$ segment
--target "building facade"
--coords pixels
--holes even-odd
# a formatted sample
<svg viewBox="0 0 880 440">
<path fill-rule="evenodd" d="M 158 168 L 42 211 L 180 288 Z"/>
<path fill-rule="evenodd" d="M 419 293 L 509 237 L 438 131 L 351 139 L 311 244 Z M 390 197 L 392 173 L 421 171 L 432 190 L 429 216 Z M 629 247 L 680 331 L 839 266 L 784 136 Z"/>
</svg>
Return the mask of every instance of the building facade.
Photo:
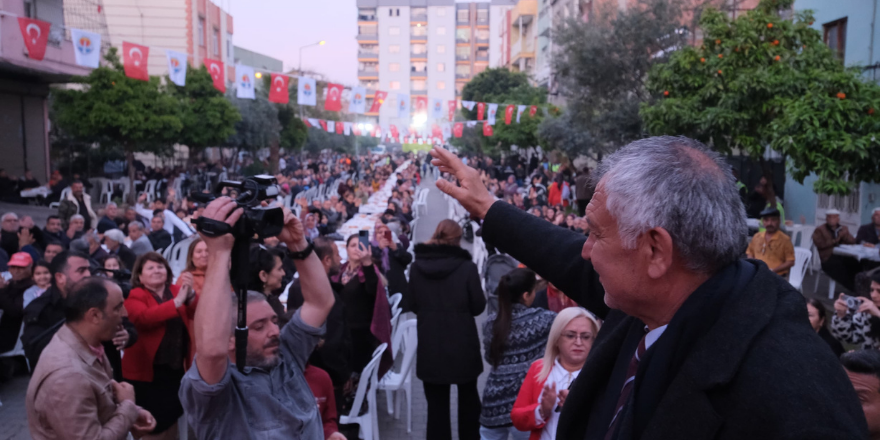
<svg viewBox="0 0 880 440">
<path fill-rule="evenodd" d="M 383 127 L 394 125 L 399 130 L 411 128 L 418 132 L 429 132 L 433 125 L 448 121 L 448 117 L 433 119 L 428 112 L 416 110 L 417 97 L 427 97 L 429 105 L 432 99 L 442 99 L 445 110 L 448 101 L 459 100 L 464 85 L 475 75 L 490 67 L 499 65 L 501 41 L 494 29 L 500 27 L 502 14 L 514 4 L 513 0 L 470 1 L 464 2 L 452 0 L 358 0 L 358 76 L 360 85 L 367 88 L 367 108 L 371 106 L 376 89 L 389 93 L 379 112 L 363 115 L 358 122 L 379 124 Z M 408 119 L 398 118 L 398 99 L 409 98 L 411 111 Z"/>
</svg>

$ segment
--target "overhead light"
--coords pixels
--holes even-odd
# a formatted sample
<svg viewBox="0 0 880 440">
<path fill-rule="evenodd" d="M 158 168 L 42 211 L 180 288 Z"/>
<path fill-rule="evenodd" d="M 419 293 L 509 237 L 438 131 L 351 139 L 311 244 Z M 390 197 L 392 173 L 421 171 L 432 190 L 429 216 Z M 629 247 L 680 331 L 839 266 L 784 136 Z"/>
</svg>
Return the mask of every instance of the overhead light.
<svg viewBox="0 0 880 440">
<path fill-rule="evenodd" d="M 421 27 L 421 24 L 419 23 L 418 22 L 417 27 Z"/>
<path fill-rule="evenodd" d="M 263 77 L 261 76 L 263 76 L 261 72 L 256 72 L 255 75 L 256 78 L 259 79 Z"/>
<path fill-rule="evenodd" d="M 325 45 L 326 41 L 325 40 L 321 40 L 319 43 L 319 45 Z"/>
<path fill-rule="evenodd" d="M 363 130 L 365 129 L 364 124 L 360 123 L 357 126 L 359 130 Z"/>
<path fill-rule="evenodd" d="M 426 124 L 427 120 L 427 114 L 423 114 L 419 113 L 421 114 L 416 114 L 413 118 L 413 125 L 416 126 L 423 126 Z"/>
<path fill-rule="evenodd" d="M 373 130 L 373 125 L 371 124 L 366 124 L 365 128 L 368 132 Z"/>
</svg>

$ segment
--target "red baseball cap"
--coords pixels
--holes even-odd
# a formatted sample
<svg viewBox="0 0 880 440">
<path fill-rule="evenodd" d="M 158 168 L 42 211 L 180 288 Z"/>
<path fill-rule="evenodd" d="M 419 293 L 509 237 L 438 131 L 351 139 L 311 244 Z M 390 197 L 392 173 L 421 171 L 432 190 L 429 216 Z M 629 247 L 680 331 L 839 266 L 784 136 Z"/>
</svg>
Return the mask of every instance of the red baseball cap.
<svg viewBox="0 0 880 440">
<path fill-rule="evenodd" d="M 32 257 L 26 252 L 19 252 L 12 255 L 9 262 L 8 261 L 8 266 L 19 267 L 26 267 L 30 266 L 33 262 Z"/>
</svg>

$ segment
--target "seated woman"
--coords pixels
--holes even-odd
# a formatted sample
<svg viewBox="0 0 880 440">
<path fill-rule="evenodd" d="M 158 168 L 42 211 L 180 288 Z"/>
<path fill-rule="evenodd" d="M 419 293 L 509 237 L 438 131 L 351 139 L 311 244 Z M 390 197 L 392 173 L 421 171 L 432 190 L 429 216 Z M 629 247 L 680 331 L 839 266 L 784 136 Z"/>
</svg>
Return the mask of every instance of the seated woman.
<svg viewBox="0 0 880 440">
<path fill-rule="evenodd" d="M 827 328 L 826 311 L 823 304 L 815 298 L 807 300 L 807 306 L 808 316 L 811 326 L 826 343 L 827 343 L 838 358 L 844 353 L 844 349 L 841 343 L 833 337 Z"/>
<path fill-rule="evenodd" d="M 511 414 L 514 427 L 521 431 L 532 431 L 529 440 L 555 439 L 559 414 L 556 407 L 562 407 L 570 385 L 577 377 L 586 360 L 595 337 L 601 328 L 601 324 L 593 314 L 580 307 L 571 307 L 561 311 L 553 321 L 543 359 L 533 362 L 520 389 Z"/>
</svg>

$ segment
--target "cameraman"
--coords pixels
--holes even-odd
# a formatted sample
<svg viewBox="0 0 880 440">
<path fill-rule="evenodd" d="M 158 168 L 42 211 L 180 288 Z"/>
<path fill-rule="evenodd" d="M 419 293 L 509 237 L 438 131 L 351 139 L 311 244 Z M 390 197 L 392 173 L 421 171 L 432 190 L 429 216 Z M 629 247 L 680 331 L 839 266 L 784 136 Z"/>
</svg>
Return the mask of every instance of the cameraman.
<svg viewBox="0 0 880 440">
<path fill-rule="evenodd" d="M 856 309 L 851 309 L 847 304 L 842 293 L 834 304 L 835 315 L 833 315 L 831 323 L 831 333 L 837 340 L 850 344 L 858 345 L 863 349 L 880 349 L 880 300 L 880 273 L 876 273 L 871 277 L 870 298 L 854 297 L 860 303 Z"/>
<path fill-rule="evenodd" d="M 248 294 L 247 325 L 249 329 L 247 345 L 247 367 L 242 374 L 234 365 L 235 349 L 233 332 L 236 306 L 230 287 L 229 270 L 234 237 L 229 234 L 214 238 L 201 235 L 207 246 L 209 258 L 205 280 L 195 318 L 196 365 L 188 371 L 182 381 L 179 395 L 189 423 L 198 438 L 273 439 L 323 439 L 323 428 L 314 397 L 303 374 L 307 360 L 324 332 L 324 322 L 335 301 L 324 267 L 305 238 L 302 224 L 289 210 L 284 209 L 284 228 L 277 238 L 288 246 L 300 274 L 304 303 L 280 333 L 277 323 L 277 316 L 262 294 L 254 292 Z M 234 225 L 243 213 L 229 197 L 221 197 L 210 203 L 204 213 L 206 218 Z"/>
</svg>

